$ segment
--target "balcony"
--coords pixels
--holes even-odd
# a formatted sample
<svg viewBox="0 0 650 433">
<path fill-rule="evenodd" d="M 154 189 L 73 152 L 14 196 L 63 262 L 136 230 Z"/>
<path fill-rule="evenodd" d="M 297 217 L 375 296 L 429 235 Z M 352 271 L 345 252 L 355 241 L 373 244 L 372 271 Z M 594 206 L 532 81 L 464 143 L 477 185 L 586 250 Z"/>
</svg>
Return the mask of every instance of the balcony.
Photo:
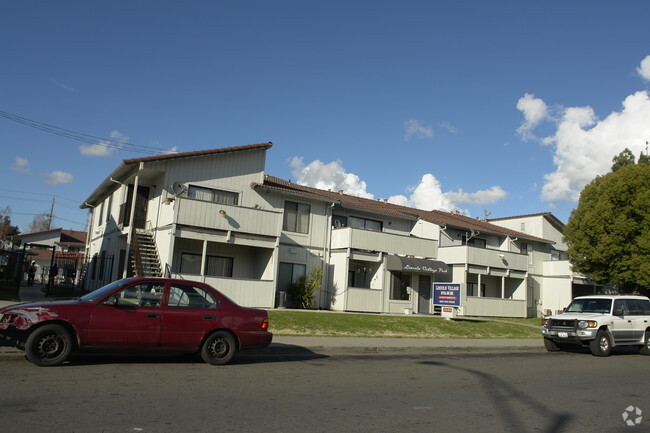
<svg viewBox="0 0 650 433">
<path fill-rule="evenodd" d="M 449 264 L 467 264 L 488 267 L 508 269 L 524 271 L 528 271 L 528 255 L 487 248 L 480 248 L 468 246 L 457 246 L 453 247 L 444 247 L 439 249 L 439 259 Z"/>
<path fill-rule="evenodd" d="M 332 230 L 332 240 L 331 245 L 332 249 L 347 249 L 345 248 L 373 251 L 377 251 L 401 255 L 411 255 L 421 257 L 436 257 L 438 249 L 438 240 L 418 238 L 410 236 L 351 228 L 347 227 Z"/>
<path fill-rule="evenodd" d="M 174 222 L 179 225 L 253 234 L 257 235 L 278 237 L 281 214 L 278 212 L 239 206 L 229 205 L 184 198 L 176 198 Z"/>
</svg>

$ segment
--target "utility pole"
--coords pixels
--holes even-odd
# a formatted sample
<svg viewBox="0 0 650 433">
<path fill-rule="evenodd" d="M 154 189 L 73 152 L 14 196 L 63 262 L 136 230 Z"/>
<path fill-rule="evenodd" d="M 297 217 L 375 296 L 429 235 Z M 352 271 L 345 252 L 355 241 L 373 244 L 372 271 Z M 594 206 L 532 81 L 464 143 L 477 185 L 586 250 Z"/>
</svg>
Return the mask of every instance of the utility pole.
<svg viewBox="0 0 650 433">
<path fill-rule="evenodd" d="M 48 230 L 51 230 L 52 223 L 53 217 L 53 213 L 55 201 L 55 196 L 53 196 L 51 204 L 51 208 L 49 216 L 48 225 Z"/>
</svg>

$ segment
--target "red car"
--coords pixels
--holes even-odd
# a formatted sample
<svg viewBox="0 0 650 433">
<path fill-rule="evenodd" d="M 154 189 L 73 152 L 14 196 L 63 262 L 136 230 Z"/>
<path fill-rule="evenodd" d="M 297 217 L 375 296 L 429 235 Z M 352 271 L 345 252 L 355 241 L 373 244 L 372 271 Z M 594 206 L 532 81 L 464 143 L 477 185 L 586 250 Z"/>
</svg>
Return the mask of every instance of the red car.
<svg viewBox="0 0 650 433">
<path fill-rule="evenodd" d="M 39 366 L 61 365 L 73 351 L 95 349 L 194 352 L 200 352 L 204 361 L 215 365 L 228 363 L 240 349 L 269 346 L 273 336 L 269 329 L 268 314 L 265 310 L 241 307 L 209 285 L 193 281 L 158 278 L 133 278 L 116 281 L 75 300 L 13 305 L 0 310 L 0 345 L 8 345 L 24 349 L 28 360 Z"/>
</svg>

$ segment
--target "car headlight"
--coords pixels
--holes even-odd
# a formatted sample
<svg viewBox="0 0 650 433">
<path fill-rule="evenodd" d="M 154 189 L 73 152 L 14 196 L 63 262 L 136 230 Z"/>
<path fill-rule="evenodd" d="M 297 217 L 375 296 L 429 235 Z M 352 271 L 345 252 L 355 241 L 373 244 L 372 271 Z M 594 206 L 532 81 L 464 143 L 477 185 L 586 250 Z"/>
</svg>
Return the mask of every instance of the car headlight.
<svg viewBox="0 0 650 433">
<path fill-rule="evenodd" d="M 589 328 L 596 328 L 597 326 L 597 322 L 595 321 L 584 321 L 584 320 L 578 322 L 578 327 L 582 329 Z"/>
<path fill-rule="evenodd" d="M 549 319 L 543 318 L 541 321 L 541 326 L 543 327 L 547 327 L 549 322 Z"/>
</svg>

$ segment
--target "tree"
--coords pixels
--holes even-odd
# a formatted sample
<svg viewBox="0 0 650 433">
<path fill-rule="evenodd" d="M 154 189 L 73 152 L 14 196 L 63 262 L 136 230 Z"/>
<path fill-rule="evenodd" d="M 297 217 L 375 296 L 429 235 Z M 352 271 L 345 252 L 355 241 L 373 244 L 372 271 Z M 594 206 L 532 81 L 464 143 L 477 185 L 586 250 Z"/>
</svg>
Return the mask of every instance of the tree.
<svg viewBox="0 0 650 433">
<path fill-rule="evenodd" d="M 29 225 L 29 232 L 31 233 L 50 230 L 51 223 L 51 219 L 49 213 L 42 213 L 44 214 L 39 214 L 34 217 L 32 221 Z"/>
<path fill-rule="evenodd" d="M 650 163 L 626 164 L 616 167 L 615 163 L 611 173 L 596 178 L 581 191 L 578 207 L 573 212 L 564 230 L 564 237 L 568 247 L 567 253 L 574 270 L 588 274 L 594 280 L 603 284 L 612 284 L 618 287 L 620 291 L 626 293 L 638 291 L 643 292 L 650 289 Z"/>
<path fill-rule="evenodd" d="M 9 239 L 8 238 L 19 234 L 20 232 L 17 226 L 13 226 L 11 223 L 11 208 L 8 206 L 0 209 L 0 241 L 5 242 Z"/>
<path fill-rule="evenodd" d="M 612 172 L 614 172 L 623 167 L 626 166 L 635 164 L 635 159 L 634 155 L 630 149 L 626 148 L 623 151 L 612 159 L 613 164 L 611 168 Z"/>
</svg>

